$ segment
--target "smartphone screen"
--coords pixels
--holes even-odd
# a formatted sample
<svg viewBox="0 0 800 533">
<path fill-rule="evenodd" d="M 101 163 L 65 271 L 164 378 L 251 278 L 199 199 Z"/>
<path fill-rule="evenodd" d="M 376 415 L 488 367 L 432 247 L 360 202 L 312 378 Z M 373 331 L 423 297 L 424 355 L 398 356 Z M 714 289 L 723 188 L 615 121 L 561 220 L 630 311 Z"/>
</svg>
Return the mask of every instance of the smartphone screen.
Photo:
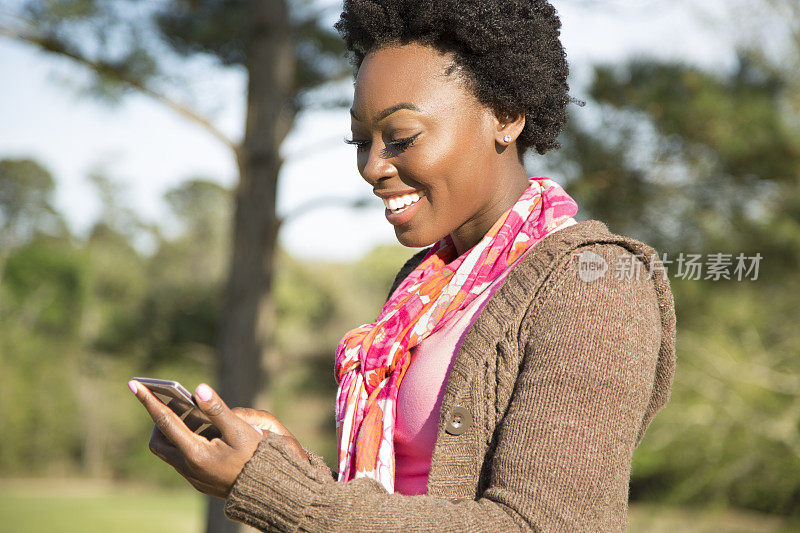
<svg viewBox="0 0 800 533">
<path fill-rule="evenodd" d="M 146 386 L 157 398 L 178 415 L 190 430 L 210 440 L 221 437 L 221 433 L 198 407 L 191 393 L 177 381 L 140 377 L 134 377 L 133 379 Z"/>
</svg>

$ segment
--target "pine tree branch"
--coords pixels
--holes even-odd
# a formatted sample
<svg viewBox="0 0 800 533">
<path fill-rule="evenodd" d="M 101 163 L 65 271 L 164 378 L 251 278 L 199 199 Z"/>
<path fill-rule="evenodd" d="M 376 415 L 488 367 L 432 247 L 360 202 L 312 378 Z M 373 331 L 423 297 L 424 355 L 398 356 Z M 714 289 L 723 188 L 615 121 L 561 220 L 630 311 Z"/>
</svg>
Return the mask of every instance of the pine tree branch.
<svg viewBox="0 0 800 533">
<path fill-rule="evenodd" d="M 70 49 L 57 39 L 7 27 L 0 26 L 0 35 L 33 45 L 47 52 L 69 58 L 79 64 L 92 70 L 98 75 L 110 78 L 148 96 L 187 119 L 201 126 L 213 136 L 230 148 L 234 153 L 238 153 L 239 145 L 227 136 L 208 119 L 183 103 L 174 100 L 148 86 L 141 80 L 128 75 L 116 68 L 113 64 L 101 61 L 93 60 L 75 50 Z"/>
</svg>

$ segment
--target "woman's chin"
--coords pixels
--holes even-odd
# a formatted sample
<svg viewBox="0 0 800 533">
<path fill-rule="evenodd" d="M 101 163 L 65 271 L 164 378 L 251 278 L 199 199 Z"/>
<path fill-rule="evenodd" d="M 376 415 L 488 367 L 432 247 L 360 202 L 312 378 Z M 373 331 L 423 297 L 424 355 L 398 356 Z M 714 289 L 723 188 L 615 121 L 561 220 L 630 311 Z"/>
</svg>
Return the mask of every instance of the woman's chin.
<svg viewBox="0 0 800 533">
<path fill-rule="evenodd" d="M 413 248 L 422 248 L 430 246 L 442 238 L 441 237 L 437 238 L 430 236 L 420 235 L 413 231 L 403 231 L 400 227 L 395 227 L 395 232 L 397 239 L 401 245 Z"/>
</svg>

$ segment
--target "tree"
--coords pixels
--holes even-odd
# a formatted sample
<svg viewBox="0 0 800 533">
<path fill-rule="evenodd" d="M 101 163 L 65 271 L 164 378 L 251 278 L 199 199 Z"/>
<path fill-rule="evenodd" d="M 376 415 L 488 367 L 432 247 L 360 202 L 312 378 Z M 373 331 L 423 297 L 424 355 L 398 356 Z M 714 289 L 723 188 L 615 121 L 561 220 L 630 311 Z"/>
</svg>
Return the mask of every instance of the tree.
<svg viewBox="0 0 800 533">
<path fill-rule="evenodd" d="M 621 65 L 596 67 L 594 80 L 589 90 L 603 117 L 598 128 L 572 122 L 564 136 L 565 149 L 555 156 L 565 168 L 574 168 L 571 187 L 591 215 L 608 221 L 614 230 L 639 237 L 667 252 L 690 248 L 698 252 L 718 251 L 722 247 L 735 247 L 744 252 L 768 252 L 774 259 L 771 265 L 786 270 L 800 263 L 796 238 L 800 231 L 800 220 L 797 216 L 800 138 L 785 105 L 791 94 L 784 76 L 753 61 L 742 52 L 737 69 L 729 73 L 713 73 L 685 64 L 637 60 Z"/>
<path fill-rule="evenodd" d="M 319 23 L 326 10 L 315 10 L 310 2 L 299 2 L 292 10 L 287 0 L 173 0 L 157 4 L 128 1 L 54 0 L 25 2 L 21 10 L 4 12 L 0 35 L 24 41 L 43 50 L 69 58 L 90 69 L 94 76 L 91 93 L 106 98 L 118 98 L 130 89 L 149 95 L 202 127 L 232 150 L 240 173 L 236 188 L 232 248 L 219 341 L 220 392 L 232 406 L 259 403 L 257 396 L 267 382 L 265 359 L 270 351 L 274 309 L 271 293 L 274 251 L 280 222 L 275 209 L 277 181 L 282 161 L 278 150 L 298 111 L 308 104 L 307 92 L 329 79 L 345 77 L 349 71 L 343 62 L 342 45 L 331 29 L 322 28 Z M 174 70 L 185 60 L 189 62 L 199 57 L 211 57 L 221 65 L 244 68 L 248 76 L 246 125 L 241 143 L 227 137 L 211 120 L 176 96 L 182 83 Z M 208 531 L 232 530 L 218 505 L 211 505 Z"/>
<path fill-rule="evenodd" d="M 2 159 L 0 163 L 0 226 L 3 230 L 0 234 L 0 250 L 6 250 L 22 244 L 39 232 L 45 232 L 53 234 L 65 234 L 66 228 L 63 220 L 52 205 L 52 195 L 54 191 L 54 181 L 49 171 L 37 162 L 30 159 Z"/>
<path fill-rule="evenodd" d="M 168 191 L 164 197 L 179 222 L 179 235 L 169 241 L 162 240 L 152 262 L 161 277 L 174 279 L 176 283 L 178 278 L 190 278 L 196 282 L 219 285 L 225 276 L 230 242 L 230 226 L 232 210 L 232 196 L 230 191 L 216 183 L 200 179 L 191 179 Z"/>
<path fill-rule="evenodd" d="M 52 206 L 52 195 L 54 191 L 54 181 L 50 172 L 37 162 L 29 159 L 0 159 L 0 280 L 2 280 L 7 258 L 13 249 L 31 240 L 40 232 L 56 236 L 69 236 L 63 217 Z"/>
</svg>

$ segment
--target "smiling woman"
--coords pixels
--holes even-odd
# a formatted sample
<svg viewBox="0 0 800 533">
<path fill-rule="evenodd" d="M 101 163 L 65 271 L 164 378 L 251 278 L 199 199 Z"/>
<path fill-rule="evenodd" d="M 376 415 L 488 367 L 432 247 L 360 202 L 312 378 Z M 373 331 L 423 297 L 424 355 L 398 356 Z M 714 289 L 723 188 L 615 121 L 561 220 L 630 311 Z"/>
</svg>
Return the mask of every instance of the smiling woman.
<svg viewBox="0 0 800 533">
<path fill-rule="evenodd" d="M 610 233 L 601 221 L 576 222 L 577 204 L 553 179 L 528 176 L 522 163 L 525 151 L 556 149 L 568 102 L 567 67 L 555 9 L 546 1 L 346 0 L 337 28 L 344 39 L 356 70 L 351 129 L 359 173 L 386 205 L 386 217 L 403 245 L 425 248 L 403 266 L 377 319 L 347 333 L 336 350 L 338 473 L 328 469 L 322 459 L 305 448 L 268 412 L 242 409 L 232 411 L 204 384 L 196 391 L 199 406 L 223 435 L 210 441 L 194 434 L 139 383 L 130 386 L 157 422 L 150 447 L 200 491 L 227 499 L 226 515 L 266 531 L 388 531 L 625 530 L 631 458 L 653 416 L 668 400 L 675 364 L 675 315 L 668 280 L 654 250 L 641 242 Z"/>
<path fill-rule="evenodd" d="M 428 246 L 446 234 L 452 237 L 459 252 L 466 251 L 479 241 L 499 217 L 514 204 L 529 185 L 527 175 L 514 142 L 524 128 L 525 118 L 521 114 L 509 120 L 500 120 L 492 110 L 479 102 L 463 77 L 455 67 L 452 53 L 443 53 L 429 46 L 411 43 L 403 45 L 387 45 L 368 54 L 361 63 L 356 79 L 354 101 L 351 111 L 353 140 L 357 147 L 357 165 L 360 173 L 378 195 L 388 203 L 387 219 L 394 227 L 399 241 L 406 246 Z M 418 195 L 419 201 L 406 203 L 411 194 Z"/>
</svg>

